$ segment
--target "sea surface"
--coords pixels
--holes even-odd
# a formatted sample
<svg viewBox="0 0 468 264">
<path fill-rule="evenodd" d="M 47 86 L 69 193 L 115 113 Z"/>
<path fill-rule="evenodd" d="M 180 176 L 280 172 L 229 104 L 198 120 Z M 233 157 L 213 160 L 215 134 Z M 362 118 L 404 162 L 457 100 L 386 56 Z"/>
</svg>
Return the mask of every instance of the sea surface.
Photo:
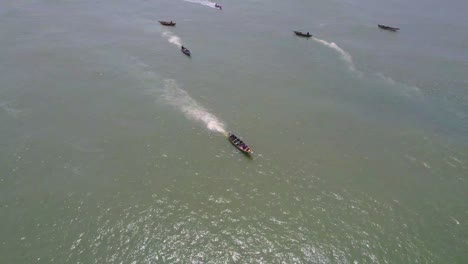
<svg viewBox="0 0 468 264">
<path fill-rule="evenodd" d="M 223 10 L 214 9 L 214 2 L 199 0 L 0 0 L 0 263 L 452 263 L 468 263 L 468 2 L 464 0 L 441 1 L 429 0 L 329 0 L 219 0 Z M 228 131 L 240 136 L 255 152 L 251 157 L 242 154 L 225 139 Z M 376 28 L 379 23 L 402 28 L 396 33 Z M 314 34 L 310 40 L 294 36 L 293 29 Z M 176 27 L 162 27 L 157 20 L 174 20 Z M 180 52 L 181 44 L 192 50 L 191 59 Z"/>
</svg>

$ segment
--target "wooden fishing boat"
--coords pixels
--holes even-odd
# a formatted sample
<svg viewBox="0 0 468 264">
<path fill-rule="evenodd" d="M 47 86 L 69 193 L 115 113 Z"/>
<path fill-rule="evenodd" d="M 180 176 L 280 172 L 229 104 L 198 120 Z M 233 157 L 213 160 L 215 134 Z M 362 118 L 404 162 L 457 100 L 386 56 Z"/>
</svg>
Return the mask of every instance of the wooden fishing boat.
<svg viewBox="0 0 468 264">
<path fill-rule="evenodd" d="M 181 46 L 181 52 L 190 57 L 191 55 L 191 53 L 188 49 L 183 46 Z"/>
<path fill-rule="evenodd" d="M 401 28 L 397 28 L 383 25 L 379 24 L 378 23 L 378 27 L 382 29 L 391 31 L 395 32 L 399 30 Z"/>
<path fill-rule="evenodd" d="M 233 134 L 231 133 L 228 134 L 228 139 L 237 149 L 246 154 L 252 154 L 253 152 L 243 141 Z"/>
<path fill-rule="evenodd" d="M 165 26 L 175 26 L 176 24 L 175 22 L 171 21 L 159 21 L 159 23 Z"/>
<path fill-rule="evenodd" d="M 305 33 L 298 31 L 294 31 L 294 32 L 297 36 L 309 38 L 313 36 L 309 33 L 310 32 Z"/>
</svg>

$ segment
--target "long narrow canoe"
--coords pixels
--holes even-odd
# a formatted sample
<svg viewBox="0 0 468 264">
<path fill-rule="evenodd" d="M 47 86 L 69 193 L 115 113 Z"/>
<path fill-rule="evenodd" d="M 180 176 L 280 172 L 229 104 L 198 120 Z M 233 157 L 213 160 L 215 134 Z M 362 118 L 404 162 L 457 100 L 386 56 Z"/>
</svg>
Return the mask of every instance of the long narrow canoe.
<svg viewBox="0 0 468 264">
<path fill-rule="evenodd" d="M 382 29 L 391 31 L 395 32 L 399 30 L 401 28 L 392 27 L 379 24 L 378 23 L 378 27 Z"/>
<path fill-rule="evenodd" d="M 188 49 L 183 46 L 181 46 L 181 52 L 190 57 L 191 55 L 191 53 Z"/>
<path fill-rule="evenodd" d="M 228 139 L 237 149 L 246 154 L 252 154 L 253 152 L 242 140 L 233 134 L 231 133 L 228 134 Z"/>
<path fill-rule="evenodd" d="M 294 31 L 294 32 L 297 36 L 309 38 L 313 36 L 309 33 L 310 32 L 305 33 L 298 31 Z"/>
<path fill-rule="evenodd" d="M 176 24 L 175 22 L 171 21 L 158 21 L 159 23 L 165 26 L 175 26 Z"/>
</svg>

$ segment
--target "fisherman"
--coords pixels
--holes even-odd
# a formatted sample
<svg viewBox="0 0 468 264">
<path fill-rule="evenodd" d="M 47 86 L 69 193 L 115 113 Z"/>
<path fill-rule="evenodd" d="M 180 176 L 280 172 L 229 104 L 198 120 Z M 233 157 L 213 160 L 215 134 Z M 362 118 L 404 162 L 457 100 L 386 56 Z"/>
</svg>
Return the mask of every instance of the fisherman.
<svg viewBox="0 0 468 264">
<path fill-rule="evenodd" d="M 310 34 L 311 33 L 307 32 L 307 36 L 310 36 Z"/>
</svg>

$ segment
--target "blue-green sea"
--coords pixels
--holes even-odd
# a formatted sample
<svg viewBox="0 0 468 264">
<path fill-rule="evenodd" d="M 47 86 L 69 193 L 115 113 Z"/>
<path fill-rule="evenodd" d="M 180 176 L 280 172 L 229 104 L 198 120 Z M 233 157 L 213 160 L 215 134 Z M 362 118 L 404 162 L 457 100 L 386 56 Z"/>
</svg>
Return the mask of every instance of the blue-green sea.
<svg viewBox="0 0 468 264">
<path fill-rule="evenodd" d="M 219 0 L 221 11 L 209 0 L 0 0 L 0 263 L 353 263 L 468 263 L 468 25 L 466 1 L 300 0 Z M 250 157 L 241 153 L 224 136 L 231 131 L 243 139 L 255 153 Z M 377 23 L 401 28 L 397 33 L 379 29 Z M 293 29 L 311 33 L 310 39 L 295 36 Z M 176 27 L 163 27 L 158 20 L 174 20 Z M 179 51 L 182 44 L 192 52 L 190 59 Z"/>
</svg>

